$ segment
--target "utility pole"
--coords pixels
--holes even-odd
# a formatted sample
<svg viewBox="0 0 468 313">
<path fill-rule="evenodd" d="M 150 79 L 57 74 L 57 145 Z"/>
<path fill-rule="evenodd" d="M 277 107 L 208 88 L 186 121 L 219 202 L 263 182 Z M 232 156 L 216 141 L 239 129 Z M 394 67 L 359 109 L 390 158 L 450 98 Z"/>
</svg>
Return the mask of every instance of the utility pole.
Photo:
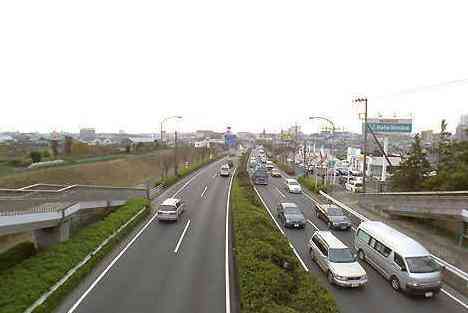
<svg viewBox="0 0 468 313">
<path fill-rule="evenodd" d="M 363 148 L 364 150 L 363 171 L 363 191 L 365 194 L 366 190 L 366 180 L 367 160 L 367 147 L 368 121 L 368 109 L 367 100 L 367 97 L 357 98 L 353 101 L 359 103 L 363 102 L 364 104 L 364 131 L 363 129 L 364 135 L 364 144 Z"/>
<path fill-rule="evenodd" d="M 175 139 L 174 146 L 174 168 L 175 176 L 178 176 L 178 172 L 177 155 L 177 130 L 175 130 L 174 136 L 175 134 L 174 141 Z"/>
</svg>

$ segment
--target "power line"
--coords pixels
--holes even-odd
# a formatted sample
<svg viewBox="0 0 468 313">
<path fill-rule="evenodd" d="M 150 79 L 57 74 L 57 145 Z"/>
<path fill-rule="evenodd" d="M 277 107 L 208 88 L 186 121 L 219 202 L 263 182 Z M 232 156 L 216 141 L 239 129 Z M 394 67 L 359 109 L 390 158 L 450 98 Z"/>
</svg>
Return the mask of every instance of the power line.
<svg viewBox="0 0 468 313">
<path fill-rule="evenodd" d="M 403 89 L 395 93 L 386 95 L 378 96 L 374 98 L 376 99 L 383 99 L 387 98 L 400 96 L 404 95 L 411 94 L 423 91 L 428 91 L 444 87 L 450 87 L 454 85 L 456 85 L 468 83 L 468 78 L 464 78 L 466 79 L 461 79 L 441 82 L 436 84 L 421 86 L 415 87 L 413 88 Z"/>
</svg>

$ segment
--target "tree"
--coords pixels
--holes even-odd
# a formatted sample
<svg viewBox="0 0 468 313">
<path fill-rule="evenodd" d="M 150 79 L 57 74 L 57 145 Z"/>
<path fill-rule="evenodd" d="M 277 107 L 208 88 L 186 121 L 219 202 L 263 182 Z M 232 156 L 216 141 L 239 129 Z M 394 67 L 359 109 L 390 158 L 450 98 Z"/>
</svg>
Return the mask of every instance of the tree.
<svg viewBox="0 0 468 313">
<path fill-rule="evenodd" d="M 73 141 L 73 138 L 69 136 L 65 136 L 64 149 L 64 153 L 67 155 L 71 154 Z"/>
<path fill-rule="evenodd" d="M 451 134 L 447 130 L 448 125 L 445 119 L 441 120 L 441 130 L 439 136 L 439 140 L 437 150 L 437 170 L 440 171 L 445 169 L 449 169 L 453 164 L 453 146 L 450 139 Z"/>
<path fill-rule="evenodd" d="M 42 160 L 42 156 L 41 152 L 37 151 L 32 151 L 31 153 L 30 151 L 30 156 L 32 160 L 33 163 L 37 163 L 41 161 Z"/>
<path fill-rule="evenodd" d="M 396 170 L 392 178 L 392 189 L 399 191 L 419 191 L 423 189 L 425 181 L 427 180 L 432 169 L 424 151 L 421 146 L 421 140 L 418 133 L 415 137 L 409 153 L 406 159 L 400 164 L 400 168 Z"/>
<path fill-rule="evenodd" d="M 55 159 L 58 155 L 58 141 L 56 140 L 52 140 L 51 143 L 51 147 L 52 153 Z"/>
</svg>

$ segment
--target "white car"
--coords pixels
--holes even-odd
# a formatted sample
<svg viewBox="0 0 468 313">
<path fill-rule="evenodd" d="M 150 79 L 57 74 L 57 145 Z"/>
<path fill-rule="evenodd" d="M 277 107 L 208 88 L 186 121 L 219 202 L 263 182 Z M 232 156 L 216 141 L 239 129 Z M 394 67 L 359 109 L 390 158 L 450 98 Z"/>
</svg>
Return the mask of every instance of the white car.
<svg viewBox="0 0 468 313">
<path fill-rule="evenodd" d="M 293 193 L 302 193 L 302 189 L 300 184 L 294 179 L 286 179 L 287 188 L 288 192 Z"/>
<path fill-rule="evenodd" d="M 329 231 L 316 231 L 308 242 L 308 249 L 311 257 L 317 264 L 327 275 L 328 280 L 331 284 L 335 284 L 344 287 L 357 287 L 364 286 L 368 281 L 367 275 L 365 271 L 358 261 L 352 250 L 345 245 Z"/>
<path fill-rule="evenodd" d="M 157 213 L 157 217 L 158 221 L 165 220 L 174 221 L 178 221 L 178 220 L 180 216 L 185 210 L 185 205 L 183 201 L 179 199 L 173 198 L 169 198 L 165 200 L 164 200 L 162 204 L 159 206 Z"/>
<path fill-rule="evenodd" d="M 347 191 L 354 192 L 362 192 L 363 190 L 363 186 L 362 181 L 358 180 L 353 180 L 346 183 L 345 182 L 345 187 Z"/>
<path fill-rule="evenodd" d="M 226 165 L 221 166 L 219 174 L 221 176 L 226 176 L 226 177 L 230 176 L 230 170 L 229 165 L 225 164 Z"/>
</svg>

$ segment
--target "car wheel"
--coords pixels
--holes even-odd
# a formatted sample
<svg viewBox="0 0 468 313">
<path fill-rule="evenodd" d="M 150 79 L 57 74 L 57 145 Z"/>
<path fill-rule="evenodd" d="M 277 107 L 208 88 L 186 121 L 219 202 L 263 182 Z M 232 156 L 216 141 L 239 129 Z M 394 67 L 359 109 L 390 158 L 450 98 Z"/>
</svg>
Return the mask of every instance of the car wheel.
<svg viewBox="0 0 468 313">
<path fill-rule="evenodd" d="M 327 277 L 330 284 L 334 284 L 334 278 L 332 273 L 330 272 L 332 271 L 328 271 L 328 273 Z"/>
<path fill-rule="evenodd" d="M 392 288 L 396 291 L 400 291 L 401 289 L 400 283 L 397 277 L 393 276 L 391 278 L 391 282 Z"/>
<path fill-rule="evenodd" d="M 358 258 L 362 261 L 366 261 L 365 259 L 365 255 L 363 251 L 361 250 L 359 250 L 358 253 Z"/>
</svg>

